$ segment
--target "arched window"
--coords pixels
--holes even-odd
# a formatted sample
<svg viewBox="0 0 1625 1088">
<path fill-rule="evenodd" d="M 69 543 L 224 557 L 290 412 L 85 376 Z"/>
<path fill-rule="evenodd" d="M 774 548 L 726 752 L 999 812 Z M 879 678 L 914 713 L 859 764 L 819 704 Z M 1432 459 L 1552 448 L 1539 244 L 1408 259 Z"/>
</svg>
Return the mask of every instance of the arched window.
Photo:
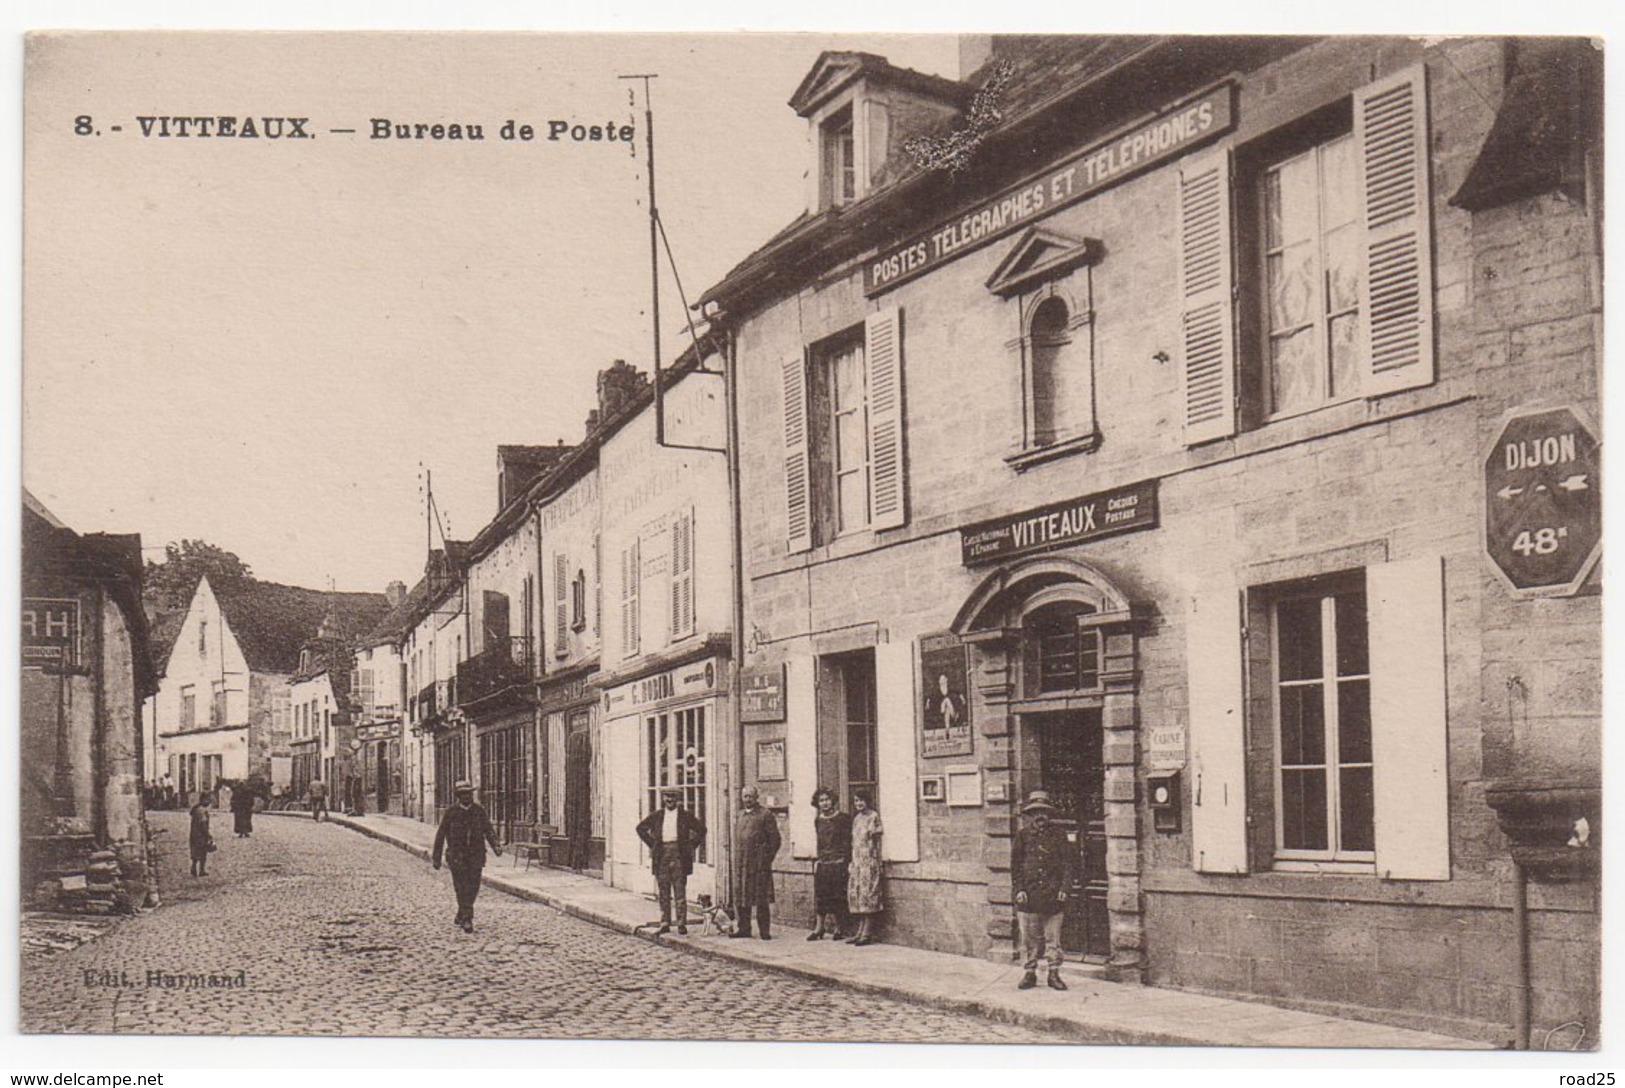
<svg viewBox="0 0 1625 1088">
<path fill-rule="evenodd" d="M 1079 617 L 1096 611 L 1084 602 L 1060 601 L 1039 607 L 1024 617 L 1024 648 L 1023 689 L 1028 698 L 1068 692 L 1093 690 L 1100 687 L 1101 659 L 1100 636 L 1098 630 L 1080 625 Z"/>
<path fill-rule="evenodd" d="M 1076 394 L 1076 377 L 1068 373 L 1070 336 L 1068 325 L 1070 316 L 1065 301 L 1053 295 L 1035 307 L 1029 327 L 1029 341 L 1031 382 L 1030 432 L 1032 446 L 1048 446 L 1067 434 L 1073 422 L 1070 403 Z"/>
</svg>

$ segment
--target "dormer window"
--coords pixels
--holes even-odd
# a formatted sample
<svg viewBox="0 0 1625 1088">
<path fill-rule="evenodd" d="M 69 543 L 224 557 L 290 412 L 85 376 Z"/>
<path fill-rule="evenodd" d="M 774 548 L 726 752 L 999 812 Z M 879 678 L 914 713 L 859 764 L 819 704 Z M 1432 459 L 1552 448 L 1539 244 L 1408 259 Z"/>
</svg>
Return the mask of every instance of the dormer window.
<svg viewBox="0 0 1625 1088">
<path fill-rule="evenodd" d="M 852 105 L 848 104 L 830 116 L 821 126 L 823 203 L 825 207 L 846 205 L 857 198 L 857 168 Z"/>
</svg>

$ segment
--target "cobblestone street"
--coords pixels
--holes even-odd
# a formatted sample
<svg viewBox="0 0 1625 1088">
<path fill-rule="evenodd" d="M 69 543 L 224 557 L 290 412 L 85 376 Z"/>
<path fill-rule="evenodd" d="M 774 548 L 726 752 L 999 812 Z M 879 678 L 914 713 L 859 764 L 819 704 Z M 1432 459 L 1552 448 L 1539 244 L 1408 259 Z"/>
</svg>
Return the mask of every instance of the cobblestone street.
<svg viewBox="0 0 1625 1088">
<path fill-rule="evenodd" d="M 1041 1043 L 1063 1040 L 1015 1026 L 857 993 L 677 950 L 615 932 L 488 889 L 481 893 L 474 936 L 454 929 L 451 878 L 408 854 L 335 826 L 290 818 L 259 817 L 251 840 L 234 838 L 228 820 L 218 821 L 209 876 L 195 880 L 187 874 L 184 814 L 152 813 L 153 827 L 160 829 L 163 905 L 68 953 L 28 955 L 22 962 L 21 1027 L 26 1032 L 406 1036 Z M 148 985 L 148 974 L 244 976 L 242 988 L 170 988 Z M 775 939 L 801 939 L 798 930 Z"/>
</svg>

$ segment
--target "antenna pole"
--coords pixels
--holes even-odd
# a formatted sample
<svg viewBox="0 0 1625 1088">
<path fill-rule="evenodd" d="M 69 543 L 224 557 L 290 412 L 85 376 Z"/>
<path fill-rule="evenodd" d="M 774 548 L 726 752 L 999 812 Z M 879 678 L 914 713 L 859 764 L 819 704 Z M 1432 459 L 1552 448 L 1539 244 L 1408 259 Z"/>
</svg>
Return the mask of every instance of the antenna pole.
<svg viewBox="0 0 1625 1088">
<path fill-rule="evenodd" d="M 652 111 L 649 80 L 659 77 L 655 74 L 620 75 L 620 79 L 642 80 L 645 97 L 645 121 L 648 185 L 653 365 L 656 437 L 657 445 L 664 445 L 664 422 L 661 373 L 660 318 L 658 272 L 658 250 L 660 229 L 656 198 L 655 162 Z"/>
</svg>

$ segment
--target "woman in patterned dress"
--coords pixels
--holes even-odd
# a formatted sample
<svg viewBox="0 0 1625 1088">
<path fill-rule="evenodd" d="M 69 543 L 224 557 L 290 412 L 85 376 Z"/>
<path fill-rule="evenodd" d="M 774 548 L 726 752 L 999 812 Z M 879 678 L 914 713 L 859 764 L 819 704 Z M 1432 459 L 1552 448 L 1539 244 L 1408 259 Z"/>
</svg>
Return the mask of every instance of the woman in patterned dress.
<svg viewBox="0 0 1625 1088">
<path fill-rule="evenodd" d="M 876 943 L 874 932 L 877 917 L 884 907 L 881 891 L 882 871 L 880 842 L 883 831 L 880 817 L 865 793 L 858 791 L 853 794 L 852 848 L 848 876 L 848 910 L 859 922 L 858 932 L 848 941 L 858 946 Z"/>
</svg>

